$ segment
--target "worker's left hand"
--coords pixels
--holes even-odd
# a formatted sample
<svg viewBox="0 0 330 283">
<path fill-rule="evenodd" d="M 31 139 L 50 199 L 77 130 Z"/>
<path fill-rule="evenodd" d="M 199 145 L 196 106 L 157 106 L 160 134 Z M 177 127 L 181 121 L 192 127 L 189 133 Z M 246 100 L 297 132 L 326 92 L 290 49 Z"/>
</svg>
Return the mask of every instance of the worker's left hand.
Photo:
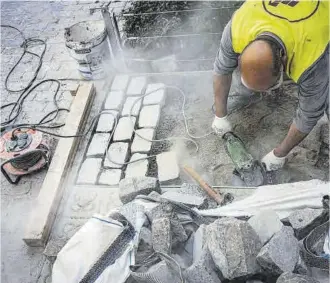
<svg viewBox="0 0 330 283">
<path fill-rule="evenodd" d="M 275 156 L 274 151 L 273 149 L 272 151 L 262 158 L 261 162 L 264 164 L 266 171 L 275 171 L 283 167 L 285 163 L 286 159 L 286 155 L 285 157 L 279 157 Z"/>
</svg>

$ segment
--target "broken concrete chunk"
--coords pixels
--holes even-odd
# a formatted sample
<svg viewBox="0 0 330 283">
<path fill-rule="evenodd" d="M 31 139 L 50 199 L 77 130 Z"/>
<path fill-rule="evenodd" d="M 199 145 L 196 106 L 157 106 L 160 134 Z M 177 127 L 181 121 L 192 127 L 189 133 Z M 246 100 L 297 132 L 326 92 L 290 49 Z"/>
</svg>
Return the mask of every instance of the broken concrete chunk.
<svg viewBox="0 0 330 283">
<path fill-rule="evenodd" d="M 294 230 L 295 236 L 300 240 L 307 236 L 313 229 L 326 221 L 327 221 L 328 217 L 326 214 L 323 214 L 323 209 L 318 209 L 306 208 L 304 209 L 298 210 L 289 215 L 288 219 L 291 225 Z"/>
<path fill-rule="evenodd" d="M 176 154 L 175 152 L 171 151 L 169 152 L 165 152 L 158 155 L 157 155 L 156 159 L 158 167 L 158 177 L 160 182 L 168 181 L 173 180 L 179 177 L 179 167 L 177 163 Z"/>
<path fill-rule="evenodd" d="M 319 283 L 319 281 L 315 280 L 315 279 L 308 276 L 300 275 L 288 272 L 284 272 L 277 280 L 276 283 Z"/>
<path fill-rule="evenodd" d="M 170 191 L 163 193 L 161 197 L 166 200 L 177 202 L 184 204 L 191 207 L 196 207 L 198 208 L 206 205 L 206 199 L 202 197 L 186 194 L 176 193 L 178 192 L 173 191 Z"/>
<path fill-rule="evenodd" d="M 153 254 L 154 251 L 152 245 L 152 235 L 151 231 L 147 228 L 146 227 L 142 227 L 140 231 L 139 238 L 139 242 L 137 251 L 136 256 L 136 262 L 137 264 L 141 263 L 152 254 Z"/>
<path fill-rule="evenodd" d="M 120 207 L 119 212 L 121 214 L 129 221 L 134 228 L 135 230 L 139 231 L 142 227 L 143 224 L 146 219 L 144 206 L 133 202 L 130 202 Z"/>
<path fill-rule="evenodd" d="M 189 268 L 184 271 L 183 275 L 187 282 L 188 283 L 221 283 L 221 282 L 215 271 L 215 266 L 209 251 L 206 249 L 204 249 L 199 260 L 194 263 Z"/>
<path fill-rule="evenodd" d="M 173 218 L 174 212 L 172 205 L 168 203 L 161 203 L 149 211 L 146 211 L 147 216 L 150 221 L 152 222 L 156 219 L 163 217 Z"/>
<path fill-rule="evenodd" d="M 207 226 L 203 224 L 197 229 L 197 230 L 194 235 L 193 252 L 193 261 L 196 262 L 201 257 L 202 253 L 203 250 L 206 245 L 207 241 Z"/>
<path fill-rule="evenodd" d="M 249 219 L 248 222 L 255 231 L 259 237 L 261 241 L 262 245 L 263 245 L 276 233 L 280 231 L 283 225 L 278 216 L 277 213 L 271 210 L 264 210 Z"/>
<path fill-rule="evenodd" d="M 155 219 L 152 223 L 152 237 L 153 249 L 157 252 L 162 252 L 166 254 L 171 254 L 172 239 L 171 226 L 171 222 L 169 218 L 165 218 L 161 218 Z"/>
<path fill-rule="evenodd" d="M 250 276 L 259 272 L 259 266 L 257 265 L 256 258 L 262 246 L 258 236 L 251 226 L 245 221 L 238 220 L 234 218 L 223 218 L 215 221 L 207 227 L 207 246 L 210 252 L 216 266 L 221 272 L 224 278 L 231 280 L 239 277 Z"/>
<path fill-rule="evenodd" d="M 329 123 L 326 123 L 322 125 L 321 128 L 321 138 L 322 142 L 323 142 L 328 145 L 329 145 Z"/>
<path fill-rule="evenodd" d="M 158 192 L 154 191 L 153 191 L 147 196 L 153 198 L 159 202 L 160 202 L 161 198 L 161 196 Z"/>
<path fill-rule="evenodd" d="M 133 200 L 136 196 L 141 194 L 143 195 L 147 195 L 153 191 L 161 192 L 160 191 L 159 184 L 157 179 L 156 178 L 148 177 L 135 177 L 133 178 L 126 178 L 120 181 L 119 186 L 120 193 L 119 194 L 120 199 L 123 203 L 127 203 Z"/>
<path fill-rule="evenodd" d="M 261 250 L 257 257 L 257 261 L 264 270 L 271 275 L 279 275 L 285 272 L 292 272 L 297 264 L 299 256 L 299 251 L 298 240 L 294 237 L 294 233 L 292 228 L 287 226 L 283 226 L 281 230 L 275 234 L 265 246 Z"/>
</svg>

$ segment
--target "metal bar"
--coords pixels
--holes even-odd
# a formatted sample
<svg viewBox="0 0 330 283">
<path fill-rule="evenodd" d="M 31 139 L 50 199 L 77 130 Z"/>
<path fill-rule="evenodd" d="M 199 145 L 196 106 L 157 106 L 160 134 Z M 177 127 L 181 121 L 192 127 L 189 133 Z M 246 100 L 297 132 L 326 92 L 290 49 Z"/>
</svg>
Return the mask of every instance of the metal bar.
<svg viewBox="0 0 330 283">
<path fill-rule="evenodd" d="M 160 59 L 147 59 L 131 58 L 125 58 L 125 61 L 129 61 L 144 62 L 150 62 L 157 61 Z M 178 60 L 176 58 L 175 62 L 187 62 L 194 61 L 192 62 L 201 61 L 214 61 L 214 58 L 208 58 L 206 59 L 194 59 Z"/>
<path fill-rule="evenodd" d="M 155 36 L 141 37 L 129 37 L 125 39 L 124 43 L 124 45 L 127 40 L 140 39 L 148 39 L 163 38 L 180 37 L 200 36 L 217 35 L 222 35 L 222 33 L 204 33 L 202 34 L 190 34 L 172 35 Z"/>
<path fill-rule="evenodd" d="M 238 7 L 229 7 L 209 8 L 205 7 L 207 8 L 193 9 L 182 10 L 170 11 L 154 12 L 138 13 L 140 14 L 126 13 L 125 13 L 120 16 L 127 17 L 134 16 L 151 15 L 174 13 L 189 12 L 203 11 L 208 10 L 214 10 L 231 9 L 235 9 Z"/>
</svg>

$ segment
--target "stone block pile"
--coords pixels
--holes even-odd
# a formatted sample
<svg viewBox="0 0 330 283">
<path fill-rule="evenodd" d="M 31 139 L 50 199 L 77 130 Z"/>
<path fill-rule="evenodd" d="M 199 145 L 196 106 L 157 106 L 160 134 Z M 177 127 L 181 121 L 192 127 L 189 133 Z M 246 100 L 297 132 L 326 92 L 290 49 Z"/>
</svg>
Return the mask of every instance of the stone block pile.
<svg viewBox="0 0 330 283">
<path fill-rule="evenodd" d="M 168 282 L 163 278 L 172 278 L 175 282 L 198 283 L 205 282 L 210 283 L 233 282 L 267 282 L 288 283 L 319 282 L 306 275 L 307 269 L 301 255 L 299 239 L 318 225 L 327 221 L 328 217 L 327 213 L 318 209 L 307 209 L 297 210 L 282 222 L 275 211 L 268 210 L 244 220 L 231 217 L 209 218 L 198 216 L 194 213 L 193 208 L 201 208 L 208 209 L 214 207 L 214 203 L 198 186 L 185 184 L 178 188 L 162 191 L 158 179 L 149 177 L 138 177 L 136 178 L 126 178 L 120 181 L 120 199 L 124 204 L 121 210 L 127 211 L 127 207 L 132 207 L 132 204 L 141 205 L 141 201 L 148 203 L 144 209 L 146 220 L 139 236 L 139 243 L 136 249 L 136 265 L 140 267 L 131 274 L 130 282 L 141 282 L 133 276 L 142 273 L 151 274 L 160 280 L 151 282 Z M 166 263 L 167 269 L 160 274 L 153 273 L 159 266 Z M 185 281 L 180 281 L 180 269 Z M 174 260 L 180 267 L 173 268 Z M 167 255 L 171 260 L 164 258 L 163 254 Z"/>
<path fill-rule="evenodd" d="M 139 177 L 148 176 L 149 164 L 149 159 L 140 160 L 150 155 L 152 144 L 151 140 L 155 139 L 156 131 L 159 122 L 161 118 L 161 109 L 165 100 L 165 89 L 160 89 L 166 85 L 159 83 L 148 83 L 146 77 L 133 77 L 131 78 L 127 75 L 118 75 L 113 80 L 110 91 L 105 99 L 102 110 L 107 110 L 113 114 L 104 113 L 100 116 L 92 136 L 79 172 L 77 178 L 77 184 L 118 186 L 120 180 L 126 177 Z M 160 182 L 164 182 L 177 179 L 179 176 L 179 168 L 177 164 L 176 156 L 174 152 L 165 152 L 160 154 L 156 157 L 159 179 Z M 128 117 L 131 111 L 131 118 Z M 128 163 L 132 161 L 137 161 L 129 164 Z M 111 161 L 106 157 L 110 157 Z"/>
</svg>

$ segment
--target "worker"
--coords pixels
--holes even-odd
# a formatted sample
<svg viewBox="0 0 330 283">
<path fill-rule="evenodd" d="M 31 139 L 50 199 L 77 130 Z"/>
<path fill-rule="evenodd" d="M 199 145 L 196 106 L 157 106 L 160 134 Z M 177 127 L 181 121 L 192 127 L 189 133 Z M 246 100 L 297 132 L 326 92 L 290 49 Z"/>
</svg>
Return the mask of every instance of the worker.
<svg viewBox="0 0 330 283">
<path fill-rule="evenodd" d="M 261 160 L 267 171 L 279 170 L 285 163 L 288 153 L 306 137 L 316 124 L 319 119 L 326 113 L 329 117 L 329 2 L 313 0 L 296 1 L 266 0 L 247 0 L 233 15 L 223 32 L 218 53 L 214 65 L 214 75 L 213 82 L 215 101 L 215 116 L 212 126 L 215 133 L 223 135 L 233 129 L 227 115 L 227 102 L 232 80 L 232 74 L 235 69 L 239 71 L 241 91 L 246 93 L 246 89 L 257 92 L 267 92 L 278 88 L 283 81 L 284 73 L 299 86 L 298 107 L 295 117 L 284 140 Z"/>
</svg>

